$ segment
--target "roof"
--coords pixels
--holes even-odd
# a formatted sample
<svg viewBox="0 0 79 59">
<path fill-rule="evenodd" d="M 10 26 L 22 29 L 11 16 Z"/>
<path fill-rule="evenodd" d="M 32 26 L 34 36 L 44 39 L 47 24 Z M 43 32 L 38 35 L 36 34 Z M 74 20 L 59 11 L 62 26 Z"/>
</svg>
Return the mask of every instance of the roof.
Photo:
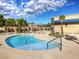
<svg viewBox="0 0 79 59">
<path fill-rule="evenodd" d="M 69 20 L 64 20 L 64 24 L 79 24 L 79 19 L 71 19 Z M 54 24 L 58 24 L 62 23 L 58 20 L 54 22 L 56 23 Z"/>
</svg>

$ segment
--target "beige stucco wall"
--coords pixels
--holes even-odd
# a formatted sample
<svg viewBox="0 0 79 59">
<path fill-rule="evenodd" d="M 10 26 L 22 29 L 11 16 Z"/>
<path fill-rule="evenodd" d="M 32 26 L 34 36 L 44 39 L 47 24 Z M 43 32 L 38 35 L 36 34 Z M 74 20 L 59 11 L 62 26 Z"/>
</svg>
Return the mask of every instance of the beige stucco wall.
<svg viewBox="0 0 79 59">
<path fill-rule="evenodd" d="M 72 34 L 77 33 L 79 33 L 79 24 L 70 24 L 66 26 L 66 25 L 63 26 L 64 30 L 64 33 L 67 34 L 74 33 Z M 72 19 L 79 19 L 79 14 L 73 14 L 71 15 L 65 15 L 65 19 L 69 20 Z M 61 28 L 60 25 L 55 25 L 55 32 L 61 32 Z M 59 16 L 57 16 L 53 18 L 56 20 L 59 20 Z"/>
<path fill-rule="evenodd" d="M 65 34 L 78 34 L 79 32 L 79 24 L 68 24 L 70 25 L 65 26 L 67 25 L 63 25 L 63 29 Z M 61 26 L 59 25 L 55 25 L 55 32 L 61 32 Z"/>
<path fill-rule="evenodd" d="M 71 15 L 65 15 L 65 19 L 69 20 L 70 19 L 79 19 L 79 14 L 73 14 Z M 57 16 L 53 18 L 56 20 L 59 20 L 59 16 Z"/>
</svg>

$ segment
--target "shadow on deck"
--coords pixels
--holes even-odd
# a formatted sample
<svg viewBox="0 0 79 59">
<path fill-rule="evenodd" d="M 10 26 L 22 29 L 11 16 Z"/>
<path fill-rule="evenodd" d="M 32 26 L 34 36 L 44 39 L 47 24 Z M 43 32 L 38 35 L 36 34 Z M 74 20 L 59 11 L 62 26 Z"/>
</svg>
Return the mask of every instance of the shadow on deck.
<svg viewBox="0 0 79 59">
<path fill-rule="evenodd" d="M 72 41 L 79 45 L 79 42 L 78 38 L 77 38 L 74 36 L 65 35 L 65 39 L 68 40 Z"/>
</svg>

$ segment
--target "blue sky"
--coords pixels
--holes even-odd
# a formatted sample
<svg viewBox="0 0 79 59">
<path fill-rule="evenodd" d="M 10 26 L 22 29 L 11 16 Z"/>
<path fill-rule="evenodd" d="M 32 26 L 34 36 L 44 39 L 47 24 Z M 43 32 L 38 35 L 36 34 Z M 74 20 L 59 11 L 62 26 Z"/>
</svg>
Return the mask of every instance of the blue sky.
<svg viewBox="0 0 79 59">
<path fill-rule="evenodd" d="M 0 0 L 0 13 L 3 13 L 6 18 L 12 17 L 16 19 L 19 18 L 23 17 L 24 18 L 29 22 L 33 22 L 37 24 L 41 23 L 45 23 L 43 24 L 50 22 L 51 17 L 63 15 L 75 14 L 79 14 L 79 0 Z"/>
</svg>

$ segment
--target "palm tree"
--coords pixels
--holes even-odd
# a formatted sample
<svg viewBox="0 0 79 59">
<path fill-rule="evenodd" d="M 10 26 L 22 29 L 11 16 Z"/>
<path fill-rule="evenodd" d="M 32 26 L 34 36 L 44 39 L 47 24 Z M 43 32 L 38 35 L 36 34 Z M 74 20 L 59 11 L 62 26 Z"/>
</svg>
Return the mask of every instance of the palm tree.
<svg viewBox="0 0 79 59">
<path fill-rule="evenodd" d="M 61 15 L 59 19 L 61 23 L 61 34 L 63 37 L 64 33 L 63 28 L 63 24 L 65 17 L 64 15 Z"/>
<path fill-rule="evenodd" d="M 65 21 L 65 16 L 63 15 L 62 14 L 59 18 L 59 19 L 61 23 L 61 35 L 64 36 L 63 25 L 64 19 Z M 62 50 L 62 37 L 60 35 L 60 50 Z"/>
<path fill-rule="evenodd" d="M 53 24 L 52 32 L 53 36 L 55 34 L 54 29 L 54 18 L 51 18 L 51 27 Z"/>
</svg>

